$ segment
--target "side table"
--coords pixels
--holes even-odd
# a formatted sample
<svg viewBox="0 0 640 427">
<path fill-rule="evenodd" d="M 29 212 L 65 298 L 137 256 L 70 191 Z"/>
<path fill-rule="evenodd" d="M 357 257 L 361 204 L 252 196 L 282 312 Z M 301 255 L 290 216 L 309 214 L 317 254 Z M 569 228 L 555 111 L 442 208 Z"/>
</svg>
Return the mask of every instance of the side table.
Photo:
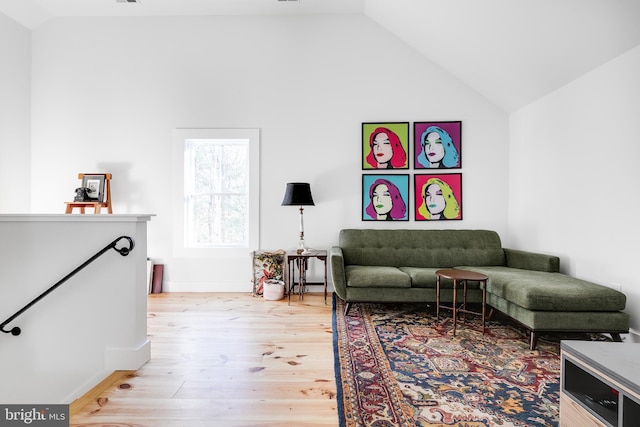
<svg viewBox="0 0 640 427">
<path fill-rule="evenodd" d="M 457 317 L 457 313 L 461 312 L 470 314 L 481 315 L 482 321 L 483 335 L 485 332 L 486 305 L 486 287 L 488 277 L 483 274 L 471 271 L 459 269 L 445 269 L 436 271 L 437 280 L 436 283 L 436 316 L 439 320 L 439 312 L 440 308 L 449 309 L 453 311 L 453 334 L 455 337 L 456 331 Z M 467 291 L 467 280 L 481 282 L 482 294 L 482 309 L 481 313 L 473 311 L 467 309 L 466 305 Z M 453 281 L 453 301 L 451 306 L 443 305 L 440 304 L 440 284 L 442 276 Z M 461 307 L 457 309 L 457 286 L 461 281 L 463 285 L 463 301 Z"/>
<path fill-rule="evenodd" d="M 327 299 L 327 250 L 314 250 L 307 253 L 299 254 L 295 251 L 287 253 L 288 277 L 288 293 L 289 305 L 291 300 L 291 295 L 294 291 L 296 286 L 298 287 L 298 295 L 300 300 L 302 300 L 304 296 L 306 286 L 308 285 L 306 277 L 306 272 L 308 268 L 308 263 L 311 258 L 316 258 L 324 262 L 324 280 L 323 284 L 324 288 L 324 301 L 326 305 Z M 296 269 L 297 271 L 297 283 L 296 280 Z"/>
</svg>

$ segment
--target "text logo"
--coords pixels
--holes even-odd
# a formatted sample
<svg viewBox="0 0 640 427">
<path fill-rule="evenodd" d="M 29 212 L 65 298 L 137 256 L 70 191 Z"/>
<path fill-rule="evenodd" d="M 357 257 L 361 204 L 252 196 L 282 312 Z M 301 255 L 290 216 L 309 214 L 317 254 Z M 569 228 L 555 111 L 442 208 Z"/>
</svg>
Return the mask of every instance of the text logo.
<svg viewBox="0 0 640 427">
<path fill-rule="evenodd" d="M 0 405 L 0 427 L 34 426 L 39 427 L 69 427 L 69 405 Z"/>
</svg>

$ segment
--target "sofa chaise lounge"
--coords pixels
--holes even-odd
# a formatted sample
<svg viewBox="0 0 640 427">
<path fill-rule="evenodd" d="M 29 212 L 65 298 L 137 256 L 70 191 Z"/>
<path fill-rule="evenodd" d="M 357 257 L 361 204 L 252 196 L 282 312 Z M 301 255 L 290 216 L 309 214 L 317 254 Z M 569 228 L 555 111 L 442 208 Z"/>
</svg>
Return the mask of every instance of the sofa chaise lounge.
<svg viewBox="0 0 640 427">
<path fill-rule="evenodd" d="M 332 246 L 330 253 L 331 272 L 335 293 L 346 303 L 345 312 L 356 302 L 403 302 L 432 303 L 436 301 L 436 270 L 448 268 L 457 268 L 479 272 L 487 276 L 487 304 L 514 319 L 530 331 L 530 348 L 534 350 L 540 333 L 557 331 L 609 333 L 616 342 L 621 340 L 620 334 L 629 332 L 629 316 L 624 312 L 626 297 L 623 293 L 609 287 L 572 277 L 559 272 L 560 262 L 556 256 L 503 248 L 498 233 L 488 230 L 403 230 L 345 229 L 340 231 L 338 246 Z M 479 283 L 469 283 L 467 303 L 482 302 L 482 293 Z M 443 280 L 441 284 L 441 297 L 443 301 L 452 301 L 452 283 Z"/>
</svg>

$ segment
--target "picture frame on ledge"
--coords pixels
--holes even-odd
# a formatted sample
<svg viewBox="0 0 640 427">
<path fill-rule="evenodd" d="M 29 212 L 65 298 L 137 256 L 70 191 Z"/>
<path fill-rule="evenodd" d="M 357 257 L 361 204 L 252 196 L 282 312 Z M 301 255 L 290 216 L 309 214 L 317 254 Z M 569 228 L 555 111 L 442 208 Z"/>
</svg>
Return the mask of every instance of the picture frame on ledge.
<svg viewBox="0 0 640 427">
<path fill-rule="evenodd" d="M 88 188 L 87 194 L 89 198 L 93 201 L 104 202 L 105 190 L 105 174 L 85 174 L 82 179 L 82 187 Z"/>
</svg>

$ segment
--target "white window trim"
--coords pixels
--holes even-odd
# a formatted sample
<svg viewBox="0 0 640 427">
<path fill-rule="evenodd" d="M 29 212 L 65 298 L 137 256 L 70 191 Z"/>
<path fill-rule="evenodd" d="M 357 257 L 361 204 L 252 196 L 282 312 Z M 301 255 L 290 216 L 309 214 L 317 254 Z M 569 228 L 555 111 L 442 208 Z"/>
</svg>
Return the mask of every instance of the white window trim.
<svg viewBox="0 0 640 427">
<path fill-rule="evenodd" d="M 173 255 L 178 258 L 202 258 L 206 257 L 227 258 L 246 257 L 248 253 L 259 248 L 259 184 L 260 134 L 259 129 L 182 129 L 174 129 L 173 154 L 174 159 L 173 199 Z M 185 248 L 184 205 L 184 154 L 185 139 L 249 139 L 249 147 L 249 247 L 227 247 Z"/>
</svg>

